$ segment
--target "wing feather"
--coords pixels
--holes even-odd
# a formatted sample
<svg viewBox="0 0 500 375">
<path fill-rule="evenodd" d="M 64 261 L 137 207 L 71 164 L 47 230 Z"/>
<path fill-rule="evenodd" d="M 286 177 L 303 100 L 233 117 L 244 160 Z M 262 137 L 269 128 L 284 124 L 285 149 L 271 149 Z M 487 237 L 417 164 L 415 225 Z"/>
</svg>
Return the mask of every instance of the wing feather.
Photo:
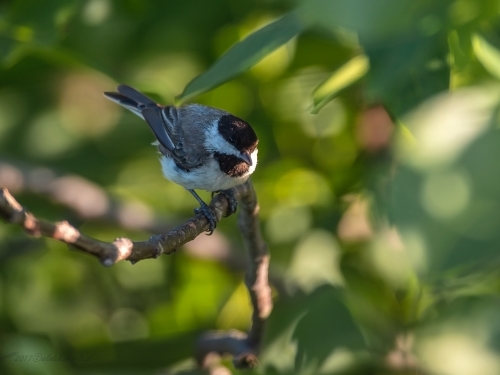
<svg viewBox="0 0 500 375">
<path fill-rule="evenodd" d="M 160 112 L 153 108 L 149 107 L 145 107 L 142 111 L 142 115 L 152 130 L 159 143 L 169 151 L 173 153 L 175 152 L 175 146 L 170 136 L 167 131 L 166 127 L 160 116 Z"/>
<path fill-rule="evenodd" d="M 197 143 L 204 137 L 203 128 L 198 125 L 206 122 L 204 118 L 205 114 L 199 111 L 199 106 L 191 106 L 189 111 L 181 107 L 169 106 L 160 106 L 150 98 L 131 87 L 126 85 L 119 85 L 116 92 L 109 92 L 103 93 L 107 98 L 119 104 L 145 120 L 153 132 L 158 142 L 158 147 L 161 153 L 168 157 L 173 158 L 176 164 L 182 169 L 187 170 L 200 166 L 210 153 Z M 190 129 L 188 135 L 185 128 Z M 186 152 L 187 147 L 191 152 Z"/>
</svg>

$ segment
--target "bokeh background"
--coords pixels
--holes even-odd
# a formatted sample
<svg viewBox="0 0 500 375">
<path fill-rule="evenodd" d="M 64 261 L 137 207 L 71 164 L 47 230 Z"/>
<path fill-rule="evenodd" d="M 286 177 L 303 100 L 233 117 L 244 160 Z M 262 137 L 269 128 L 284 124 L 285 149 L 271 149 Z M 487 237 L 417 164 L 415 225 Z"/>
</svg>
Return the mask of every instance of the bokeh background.
<svg viewBox="0 0 500 375">
<path fill-rule="evenodd" d="M 190 216 L 197 202 L 180 187 L 162 178 L 151 132 L 144 123 L 101 96 L 121 82 L 131 85 L 164 103 L 198 102 L 227 110 L 251 123 L 259 137 L 259 164 L 253 179 L 261 205 L 262 228 L 272 255 L 270 274 L 275 301 L 257 370 L 245 374 L 398 374 L 488 375 L 500 373 L 499 273 L 500 207 L 500 2 L 496 0 L 350 0 L 281 1 L 277 0 L 146 1 L 132 0 L 15 0 L 0 3 L 0 186 L 7 186 L 22 204 L 38 216 L 52 221 L 67 220 L 87 234 L 108 241 L 123 235 L 139 240 L 168 230 Z M 213 236 L 203 235 L 174 254 L 132 265 L 124 261 L 108 269 L 89 257 L 52 240 L 34 239 L 4 222 L 0 223 L 0 373 L 21 375 L 120 374 L 199 374 L 193 356 L 195 338 L 206 329 L 249 329 L 251 308 L 243 281 L 245 256 L 233 216 L 221 222 Z M 239 373 L 226 358 L 212 373 Z"/>
</svg>

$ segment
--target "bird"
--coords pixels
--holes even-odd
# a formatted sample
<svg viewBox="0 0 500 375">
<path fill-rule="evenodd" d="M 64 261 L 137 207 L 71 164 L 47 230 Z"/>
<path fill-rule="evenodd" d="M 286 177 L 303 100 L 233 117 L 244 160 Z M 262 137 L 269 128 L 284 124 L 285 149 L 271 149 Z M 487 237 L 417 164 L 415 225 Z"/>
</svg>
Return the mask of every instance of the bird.
<svg viewBox="0 0 500 375">
<path fill-rule="evenodd" d="M 208 234 L 212 234 L 216 226 L 216 217 L 205 202 L 198 195 L 195 190 L 205 190 L 214 193 L 219 192 L 227 197 L 229 204 L 228 216 L 237 210 L 237 202 L 231 189 L 246 182 L 249 177 L 255 170 L 257 164 L 258 138 L 253 128 L 246 121 L 223 110 L 199 104 L 188 104 L 183 106 L 161 105 L 137 90 L 127 85 L 119 84 L 116 92 L 104 92 L 105 96 L 145 120 L 156 138 L 155 144 L 159 150 L 161 167 L 164 177 L 188 190 L 200 204 L 194 213 L 203 213 L 209 222 Z"/>
</svg>

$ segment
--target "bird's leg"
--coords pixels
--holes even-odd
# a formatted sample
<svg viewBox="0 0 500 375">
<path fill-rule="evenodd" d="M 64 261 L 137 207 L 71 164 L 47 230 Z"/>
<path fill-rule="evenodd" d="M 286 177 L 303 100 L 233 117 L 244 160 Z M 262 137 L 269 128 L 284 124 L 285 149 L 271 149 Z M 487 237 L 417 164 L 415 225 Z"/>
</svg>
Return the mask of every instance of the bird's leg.
<svg viewBox="0 0 500 375">
<path fill-rule="evenodd" d="M 220 190 L 219 193 L 223 195 L 227 198 L 229 204 L 228 209 L 228 211 L 226 216 L 230 216 L 236 212 L 238 203 L 236 197 L 235 199 L 235 194 L 233 189 L 229 189 L 225 190 Z"/>
<path fill-rule="evenodd" d="M 204 214 L 207 219 L 209 223 L 208 235 L 212 234 L 216 227 L 216 218 L 214 214 L 208 206 L 199 196 L 193 189 L 187 189 L 195 198 L 199 203 L 200 207 L 194 210 L 196 214 L 200 213 L 200 212 Z"/>
</svg>

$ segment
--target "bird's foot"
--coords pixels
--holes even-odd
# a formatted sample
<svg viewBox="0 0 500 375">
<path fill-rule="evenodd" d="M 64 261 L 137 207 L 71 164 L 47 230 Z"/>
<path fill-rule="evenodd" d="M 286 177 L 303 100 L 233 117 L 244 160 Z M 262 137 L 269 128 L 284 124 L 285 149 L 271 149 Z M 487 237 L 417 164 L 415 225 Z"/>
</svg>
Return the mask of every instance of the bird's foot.
<svg viewBox="0 0 500 375">
<path fill-rule="evenodd" d="M 229 204 L 227 212 L 226 217 L 231 215 L 235 213 L 237 209 L 238 203 L 233 189 L 228 189 L 226 190 L 220 190 L 219 193 L 223 195 L 227 198 Z"/>
<path fill-rule="evenodd" d="M 207 219 L 209 223 L 209 228 L 207 231 L 207 235 L 211 235 L 215 229 L 216 227 L 217 220 L 215 215 L 209 207 L 203 202 L 200 206 L 200 207 L 195 209 L 194 211 L 196 214 L 201 213 L 203 213 Z"/>
</svg>

